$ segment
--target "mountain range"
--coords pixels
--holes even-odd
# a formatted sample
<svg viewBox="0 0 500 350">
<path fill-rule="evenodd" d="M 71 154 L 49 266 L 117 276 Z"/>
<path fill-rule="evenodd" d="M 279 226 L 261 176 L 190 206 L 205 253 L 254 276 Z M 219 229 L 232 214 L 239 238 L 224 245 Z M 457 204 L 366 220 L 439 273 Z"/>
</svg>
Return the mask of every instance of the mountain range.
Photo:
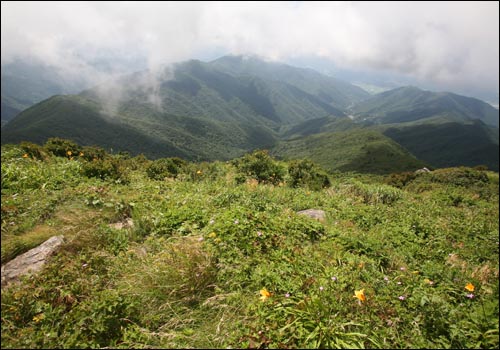
<svg viewBox="0 0 500 350">
<path fill-rule="evenodd" d="M 43 143 L 50 137 L 68 138 L 83 145 L 96 145 L 109 149 L 128 151 L 132 154 L 142 153 L 151 158 L 176 156 L 191 160 L 228 160 L 255 149 L 267 148 L 278 157 L 311 159 L 331 170 L 383 173 L 414 170 L 423 166 L 440 167 L 464 165 L 485 165 L 498 172 L 498 110 L 479 100 L 450 93 L 425 91 L 414 87 L 403 87 L 373 95 L 350 83 L 321 74 L 316 71 L 263 60 L 250 56 L 225 56 L 210 62 L 192 60 L 150 71 L 140 71 L 83 91 L 76 95 L 55 95 L 24 110 L 2 127 L 2 143 L 26 141 Z"/>
</svg>

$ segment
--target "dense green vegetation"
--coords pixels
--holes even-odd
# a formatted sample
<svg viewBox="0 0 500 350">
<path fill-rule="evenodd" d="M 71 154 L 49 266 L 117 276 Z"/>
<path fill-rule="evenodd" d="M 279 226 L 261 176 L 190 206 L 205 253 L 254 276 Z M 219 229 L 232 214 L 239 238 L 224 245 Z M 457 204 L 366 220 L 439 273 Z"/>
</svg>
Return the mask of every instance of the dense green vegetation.
<svg viewBox="0 0 500 350">
<path fill-rule="evenodd" d="M 2 290 L 1 348 L 366 348 L 499 348 L 499 312 L 498 173 L 475 168 L 448 168 L 420 174 L 400 173 L 387 176 L 337 172 L 328 174 L 312 161 L 278 161 L 262 150 L 228 162 L 194 163 L 173 159 L 151 161 L 143 156 L 131 157 L 126 154 L 109 154 L 96 147 L 83 147 L 71 141 L 56 139 L 42 146 L 29 143 L 2 146 L 2 264 L 52 236 L 64 233 L 65 243 L 40 274 L 27 278 Z M 322 223 L 296 213 L 301 209 L 323 209 L 327 216 Z M 131 219 L 135 225 L 119 229 L 109 224 Z"/>
</svg>

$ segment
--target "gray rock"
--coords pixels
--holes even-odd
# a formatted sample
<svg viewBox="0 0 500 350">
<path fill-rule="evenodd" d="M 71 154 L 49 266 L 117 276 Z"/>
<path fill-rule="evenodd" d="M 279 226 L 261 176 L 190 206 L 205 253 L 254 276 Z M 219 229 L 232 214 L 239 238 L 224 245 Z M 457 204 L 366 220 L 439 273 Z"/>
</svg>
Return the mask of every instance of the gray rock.
<svg viewBox="0 0 500 350">
<path fill-rule="evenodd" d="M 119 229 L 130 228 L 134 227 L 134 224 L 132 219 L 131 218 L 127 218 L 124 222 L 120 222 L 109 224 L 109 227 L 115 229 Z"/>
<path fill-rule="evenodd" d="M 415 171 L 416 174 L 425 173 L 431 172 L 428 168 L 424 167 L 424 168 L 419 169 Z"/>
<path fill-rule="evenodd" d="M 325 213 L 323 210 L 313 209 L 308 209 L 306 210 L 298 211 L 297 214 L 299 215 L 303 215 L 308 216 L 319 221 L 320 222 L 324 222 L 326 217 Z"/>
<path fill-rule="evenodd" d="M 35 273 L 41 270 L 48 258 L 57 250 L 64 240 L 64 236 L 54 236 L 49 239 L 37 247 L 30 250 L 25 253 L 18 256 L 1 267 L 1 288 L 3 288 L 13 281 L 18 281 L 20 277 L 29 273 Z"/>
</svg>

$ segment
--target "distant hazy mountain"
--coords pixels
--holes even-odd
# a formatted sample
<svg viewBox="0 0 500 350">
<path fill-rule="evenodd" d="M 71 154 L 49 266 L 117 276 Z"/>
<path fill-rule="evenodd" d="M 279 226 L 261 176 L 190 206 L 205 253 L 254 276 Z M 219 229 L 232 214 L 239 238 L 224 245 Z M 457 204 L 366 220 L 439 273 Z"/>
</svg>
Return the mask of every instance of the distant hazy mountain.
<svg viewBox="0 0 500 350">
<path fill-rule="evenodd" d="M 64 68 L 29 59 L 18 59 L 9 63 L 2 64 L 1 69 L 1 118 L 2 126 L 21 111 L 45 99 L 58 94 L 75 94 L 91 86 L 93 81 L 115 75 L 134 72 L 145 66 L 145 62 L 139 58 L 131 57 L 113 52 L 100 52 L 104 57 L 86 62 L 83 67 L 78 63 L 67 63 Z"/>
<path fill-rule="evenodd" d="M 215 67 L 225 72 L 234 76 L 254 76 L 262 79 L 286 83 L 296 87 L 332 105 L 343 109 L 370 96 L 366 91 L 359 87 L 342 80 L 323 75 L 311 69 L 293 67 L 285 64 L 273 62 L 265 62 L 253 56 L 225 56 L 211 62 L 211 66 Z"/>
<path fill-rule="evenodd" d="M 38 63 L 18 60 L 1 66 L 1 115 L 2 125 L 11 119 L 21 111 L 47 98 L 57 94 L 68 93 L 76 93 L 87 87 L 82 80 L 68 79 L 61 74 L 56 68 Z"/>
<path fill-rule="evenodd" d="M 257 148 L 268 148 L 278 155 L 291 158 L 308 157 L 331 169 L 381 173 L 414 169 L 421 166 L 474 165 L 484 164 L 498 170 L 498 111 L 478 100 L 448 93 L 433 93 L 410 87 L 396 89 L 372 96 L 358 87 L 313 71 L 258 59 L 254 57 L 226 56 L 211 62 L 187 61 L 156 71 L 137 72 L 82 92 L 78 95 L 56 96 L 28 108 L 2 128 L 2 143 L 23 141 L 44 142 L 50 137 L 70 138 L 84 145 L 95 144 L 108 149 L 126 150 L 133 154 L 143 153 L 152 158 L 178 156 L 191 160 L 230 159 Z"/>
<path fill-rule="evenodd" d="M 431 118 L 433 118 L 433 122 L 437 122 L 441 119 L 448 121 L 455 121 L 461 123 L 473 120 L 478 119 L 491 126 L 499 127 L 499 111 L 490 105 L 478 99 L 457 95 L 452 93 L 444 92 L 439 93 L 421 90 L 415 87 L 403 87 L 377 94 L 355 105 L 352 109 L 353 114 L 356 116 L 356 120 L 361 121 L 381 124 L 409 122 Z"/>
</svg>

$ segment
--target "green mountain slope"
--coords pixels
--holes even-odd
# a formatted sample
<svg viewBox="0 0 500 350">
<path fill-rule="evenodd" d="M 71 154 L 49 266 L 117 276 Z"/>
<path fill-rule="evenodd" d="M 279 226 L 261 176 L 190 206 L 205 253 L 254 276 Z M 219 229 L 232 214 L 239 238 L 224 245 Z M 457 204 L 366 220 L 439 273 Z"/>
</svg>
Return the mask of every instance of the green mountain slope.
<svg viewBox="0 0 500 350">
<path fill-rule="evenodd" d="M 2 129 L 2 143 L 12 143 L 21 140 L 43 143 L 50 137 L 65 137 L 85 145 L 96 144 L 108 149 L 125 150 L 133 154 L 142 153 L 152 157 L 177 156 L 192 160 L 229 159 L 243 153 L 249 148 L 255 147 L 255 143 L 261 144 L 272 143 L 274 139 L 270 132 L 254 127 L 234 129 L 223 123 L 202 119 L 182 117 L 156 112 L 151 109 L 141 108 L 140 112 L 145 118 L 132 118 L 126 114 L 113 115 L 107 114 L 98 102 L 78 96 L 55 96 L 32 107 L 22 113 Z M 132 115 L 136 106 L 124 106 L 123 108 Z"/>
<path fill-rule="evenodd" d="M 437 93 L 428 91 L 424 91 L 414 87 L 403 87 L 378 94 L 355 105 L 352 109 L 353 114 L 356 116 L 356 120 L 361 121 L 380 124 L 408 122 L 430 118 L 434 118 L 445 115 L 448 120 L 452 119 L 457 122 L 463 122 L 478 119 L 491 126 L 499 127 L 499 111 L 488 104 L 477 99 L 458 95 L 446 92 Z"/>
<path fill-rule="evenodd" d="M 134 153 L 142 152 L 152 157 L 183 155 L 190 159 L 208 160 L 233 158 L 253 149 L 272 147 L 277 137 L 277 133 L 283 125 L 290 125 L 330 115 L 343 116 L 344 112 L 333 104 L 318 96 L 286 82 L 262 78 L 263 74 L 237 76 L 227 72 L 216 65 L 193 60 L 175 65 L 160 72 L 139 72 L 85 91 L 78 96 L 58 97 L 66 103 L 44 102 L 23 113 L 2 129 L 2 142 L 17 142 L 25 140 L 39 142 L 51 137 L 75 138 L 84 145 L 92 142 L 107 148 L 117 147 L 107 135 L 114 132 L 103 128 L 120 126 L 132 132 L 123 143 L 122 147 Z M 92 125 L 84 127 L 85 120 L 105 121 L 109 124 L 99 124 L 100 130 L 87 140 L 84 131 L 75 129 L 75 124 L 91 133 Z M 166 147 L 149 147 L 150 143 L 143 142 L 144 137 L 153 139 L 153 145 L 164 142 Z M 260 61 L 264 71 L 275 66 Z M 288 73 L 296 68 L 286 66 Z M 70 108 L 80 111 L 72 114 Z"/>
<path fill-rule="evenodd" d="M 279 142 L 272 150 L 272 154 L 280 157 L 294 159 L 307 158 L 312 160 L 329 170 L 354 171 L 365 173 L 377 173 L 382 174 L 406 171 L 413 171 L 427 164 L 417 159 L 410 153 L 388 137 L 375 130 L 357 128 L 353 130 L 338 132 L 323 133 Z"/>
<path fill-rule="evenodd" d="M 463 124 L 455 122 L 436 124 L 404 125 L 394 125 L 385 129 L 384 134 L 403 146 L 411 152 L 417 157 L 431 164 L 436 167 L 445 167 L 465 165 L 470 166 L 482 164 L 495 171 L 499 171 L 499 154 L 498 131 L 490 127 L 478 120 L 469 123 Z"/>
<path fill-rule="evenodd" d="M 344 131 L 360 127 L 358 124 L 354 123 L 351 119 L 346 117 L 343 118 L 328 116 L 327 117 L 319 118 L 299 123 L 288 127 L 284 127 L 280 134 L 282 138 L 287 139 L 302 137 L 325 132 Z"/>
<path fill-rule="evenodd" d="M 102 145 L 105 139 L 106 148 L 111 149 L 129 151 L 136 153 L 151 153 L 159 155 L 166 153 L 183 157 L 188 157 L 187 153 L 176 147 L 173 143 L 166 140 L 161 140 L 151 135 L 141 133 L 136 129 L 107 117 L 99 112 L 100 106 L 91 101 L 75 96 L 55 96 L 26 110 L 8 124 L 9 133 L 4 134 L 2 128 L 2 143 L 14 143 L 20 140 L 28 140 L 42 145 L 49 137 L 58 137 L 65 134 L 67 138 L 84 145 Z"/>
<path fill-rule="evenodd" d="M 344 81 L 323 75 L 311 69 L 293 67 L 288 65 L 274 62 L 265 62 L 253 56 L 225 56 L 211 62 L 210 65 L 220 70 L 237 77 L 246 76 L 253 76 L 258 77 L 267 81 L 273 81 L 284 82 L 312 95 L 329 104 L 343 109 L 370 96 L 365 90 Z"/>
</svg>

